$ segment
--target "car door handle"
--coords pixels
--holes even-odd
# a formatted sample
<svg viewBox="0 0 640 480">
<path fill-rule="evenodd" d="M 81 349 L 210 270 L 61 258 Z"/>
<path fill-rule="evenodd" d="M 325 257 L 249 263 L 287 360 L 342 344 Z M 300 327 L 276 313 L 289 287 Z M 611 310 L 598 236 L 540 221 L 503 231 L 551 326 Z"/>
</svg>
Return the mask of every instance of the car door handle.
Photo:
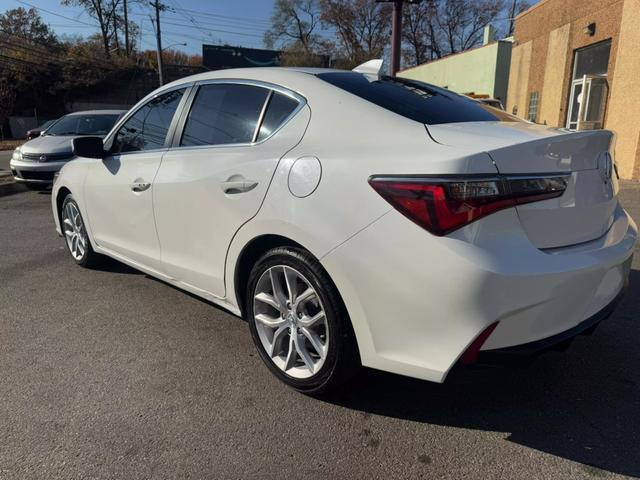
<svg viewBox="0 0 640 480">
<path fill-rule="evenodd" d="M 135 179 L 131 184 L 131 190 L 134 192 L 141 192 L 147 190 L 151 185 L 151 183 L 147 182 L 140 178 Z"/>
<path fill-rule="evenodd" d="M 255 188 L 258 184 L 258 182 L 246 179 L 240 176 L 234 175 L 227 180 L 221 183 L 222 188 L 225 194 L 234 194 L 247 192 Z"/>
</svg>

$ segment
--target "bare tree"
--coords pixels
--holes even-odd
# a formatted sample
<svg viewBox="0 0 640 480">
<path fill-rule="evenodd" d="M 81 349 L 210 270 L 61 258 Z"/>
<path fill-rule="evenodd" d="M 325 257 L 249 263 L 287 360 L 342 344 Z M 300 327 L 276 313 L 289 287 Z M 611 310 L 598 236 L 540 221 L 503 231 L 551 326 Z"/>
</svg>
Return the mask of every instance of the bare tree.
<svg viewBox="0 0 640 480">
<path fill-rule="evenodd" d="M 484 27 L 498 18 L 503 9 L 503 0 L 444 0 L 438 9 L 438 25 L 444 34 L 448 54 L 466 50 L 480 43 Z"/>
<path fill-rule="evenodd" d="M 110 42 L 114 34 L 114 27 L 118 23 L 114 20 L 117 15 L 117 9 L 121 0 L 62 0 L 63 5 L 70 5 L 83 7 L 88 14 L 97 21 L 100 29 L 100 30 L 105 57 L 110 57 Z M 115 33 L 117 35 L 117 30 Z"/>
<path fill-rule="evenodd" d="M 442 56 L 440 44 L 440 32 L 436 25 L 437 19 L 437 5 L 435 0 L 428 0 L 424 2 L 414 5 L 407 5 L 404 10 L 403 31 L 403 41 L 406 46 L 403 51 L 404 60 L 409 64 L 416 65 Z"/>
<path fill-rule="evenodd" d="M 338 45 L 343 51 L 349 64 L 356 65 L 369 59 L 381 57 L 385 48 L 389 42 L 391 23 L 391 6 L 386 3 L 379 3 L 374 0 L 321 0 L 322 14 L 322 20 L 325 25 L 335 30 L 338 38 Z"/>
<path fill-rule="evenodd" d="M 320 37 L 316 32 L 320 25 L 320 13 L 318 0 L 276 0 L 271 20 L 272 26 L 265 34 L 264 42 L 270 49 L 277 45 L 292 51 L 301 50 L 306 54 L 310 54 L 317 47 Z"/>
<path fill-rule="evenodd" d="M 508 21 L 507 36 L 512 36 L 514 32 L 515 24 L 515 17 L 520 13 L 526 10 L 531 6 L 528 0 L 510 0 L 508 8 Z"/>
<path fill-rule="evenodd" d="M 59 42 L 55 34 L 47 24 L 42 19 L 35 8 L 26 9 L 21 7 L 14 9 L 8 10 L 4 13 L 0 14 L 0 33 L 10 37 L 18 37 L 22 40 L 26 39 L 33 43 L 52 46 L 59 46 Z"/>
</svg>

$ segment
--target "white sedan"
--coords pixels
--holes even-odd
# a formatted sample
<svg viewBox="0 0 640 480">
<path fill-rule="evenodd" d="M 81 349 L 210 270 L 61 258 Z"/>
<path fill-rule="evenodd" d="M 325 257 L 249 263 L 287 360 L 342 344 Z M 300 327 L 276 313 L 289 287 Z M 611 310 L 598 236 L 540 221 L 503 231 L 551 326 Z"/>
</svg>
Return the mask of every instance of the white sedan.
<svg viewBox="0 0 640 480">
<path fill-rule="evenodd" d="M 154 91 L 127 113 L 104 139 L 85 137 L 73 141 L 78 159 L 65 165 L 53 185 L 52 206 L 57 229 L 76 263 L 89 267 L 107 255 L 245 317 L 261 358 L 278 378 L 299 391 L 316 395 L 345 381 L 360 365 L 441 383 L 454 366 L 551 348 L 589 330 L 610 314 L 626 285 L 638 230 L 619 203 L 617 178 L 611 154 L 611 131 L 572 132 L 534 125 L 452 92 L 414 81 L 353 71 L 263 68 L 210 72 L 185 78 Z"/>
</svg>

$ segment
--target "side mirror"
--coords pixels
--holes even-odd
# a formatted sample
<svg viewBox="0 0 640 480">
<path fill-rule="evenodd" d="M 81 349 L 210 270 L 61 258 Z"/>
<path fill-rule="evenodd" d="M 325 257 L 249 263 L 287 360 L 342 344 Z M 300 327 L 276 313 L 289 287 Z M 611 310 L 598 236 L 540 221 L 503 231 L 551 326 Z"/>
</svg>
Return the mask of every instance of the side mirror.
<svg viewBox="0 0 640 480">
<path fill-rule="evenodd" d="M 105 154 L 103 140 L 101 137 L 88 136 L 86 137 L 80 137 L 72 139 L 72 150 L 74 155 L 80 157 L 100 159 L 104 158 Z"/>
</svg>

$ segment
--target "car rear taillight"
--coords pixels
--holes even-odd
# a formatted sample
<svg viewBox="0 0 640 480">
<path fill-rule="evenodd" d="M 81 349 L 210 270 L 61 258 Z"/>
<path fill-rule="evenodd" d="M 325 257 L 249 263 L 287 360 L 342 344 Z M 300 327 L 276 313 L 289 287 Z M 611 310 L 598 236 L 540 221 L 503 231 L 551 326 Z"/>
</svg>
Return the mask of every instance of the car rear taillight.
<svg viewBox="0 0 640 480">
<path fill-rule="evenodd" d="M 558 197 L 565 191 L 570 174 L 552 174 L 554 175 L 481 177 L 476 176 L 448 178 L 375 176 L 369 179 L 370 185 L 397 210 L 414 222 L 435 235 L 441 236 L 449 233 L 480 218 L 500 210 L 522 204 Z"/>
<path fill-rule="evenodd" d="M 474 340 L 467 348 L 463 353 L 460 358 L 460 362 L 465 365 L 469 365 L 473 364 L 477 362 L 480 350 L 483 345 L 498 325 L 499 322 L 494 322 L 483 330 Z"/>
</svg>

